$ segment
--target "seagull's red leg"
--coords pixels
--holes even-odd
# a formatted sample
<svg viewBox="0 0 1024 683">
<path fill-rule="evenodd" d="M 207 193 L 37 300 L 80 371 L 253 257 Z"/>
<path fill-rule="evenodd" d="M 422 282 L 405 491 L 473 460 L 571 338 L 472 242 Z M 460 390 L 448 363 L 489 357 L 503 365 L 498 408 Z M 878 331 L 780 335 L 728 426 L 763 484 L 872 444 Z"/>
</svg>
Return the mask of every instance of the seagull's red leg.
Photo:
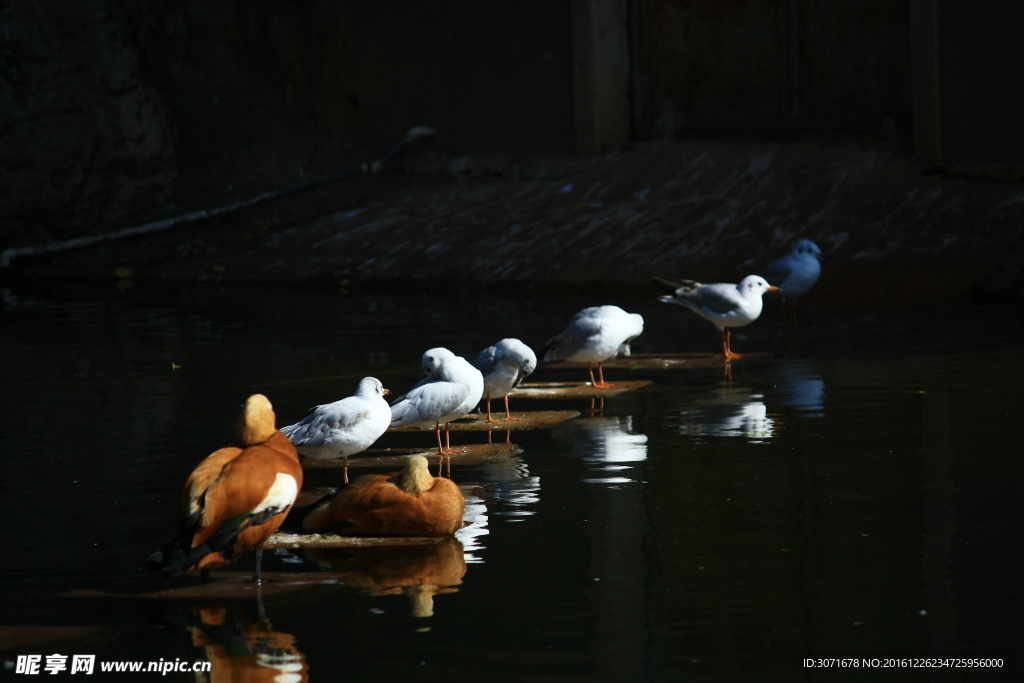
<svg viewBox="0 0 1024 683">
<path fill-rule="evenodd" d="M 603 367 L 601 362 L 598 362 L 598 366 L 599 382 L 594 384 L 593 383 L 594 388 L 608 388 L 614 385 L 606 383 L 603 377 Z"/>
<path fill-rule="evenodd" d="M 497 423 L 501 421 L 492 418 L 491 409 L 491 400 L 488 396 L 486 400 L 487 408 L 487 421 L 490 423 Z M 506 401 L 507 404 L 507 398 Z"/>
<path fill-rule="evenodd" d="M 509 399 L 507 393 L 504 398 L 504 401 L 506 413 L 505 421 L 521 421 L 525 418 L 512 417 L 510 413 L 509 406 Z"/>
<path fill-rule="evenodd" d="M 439 452 L 440 455 L 445 456 L 449 456 L 453 453 L 458 452 L 462 452 L 451 449 L 450 444 L 450 423 L 445 423 L 445 445 L 444 449 Z M 440 437 L 438 437 L 439 445 L 440 447 Z"/>
<path fill-rule="evenodd" d="M 435 422 L 435 433 L 437 441 L 439 460 L 439 465 L 438 476 L 441 476 L 441 469 L 444 455 L 442 445 L 441 443 L 440 428 L 439 422 Z"/>
<path fill-rule="evenodd" d="M 449 479 L 451 475 L 451 454 L 462 451 L 453 450 L 450 446 L 450 423 L 445 423 L 445 449 L 442 453 L 441 461 L 439 464 L 439 476 L 441 476 L 441 465 L 447 458 L 447 471 Z"/>
<path fill-rule="evenodd" d="M 726 360 L 740 358 L 740 354 L 731 353 L 731 328 L 725 327 L 723 330 L 723 349 Z"/>
</svg>

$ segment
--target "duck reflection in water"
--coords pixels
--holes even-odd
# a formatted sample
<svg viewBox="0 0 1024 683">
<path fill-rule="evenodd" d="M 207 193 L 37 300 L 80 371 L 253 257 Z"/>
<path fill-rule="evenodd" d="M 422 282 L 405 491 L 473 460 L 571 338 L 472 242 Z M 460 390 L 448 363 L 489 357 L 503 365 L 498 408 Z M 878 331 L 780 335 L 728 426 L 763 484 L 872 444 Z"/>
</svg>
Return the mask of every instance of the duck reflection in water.
<svg viewBox="0 0 1024 683">
<path fill-rule="evenodd" d="M 573 444 L 572 454 L 593 465 L 595 470 L 601 473 L 623 472 L 634 467 L 633 463 L 643 462 L 647 457 L 647 435 L 640 433 L 635 433 L 633 429 L 633 418 L 629 416 L 619 417 L 598 417 L 571 421 L 560 425 L 556 432 L 556 437 Z M 583 481 L 590 483 L 620 484 L 634 482 L 634 479 L 624 476 L 590 478 Z"/>
<path fill-rule="evenodd" d="M 390 545 L 340 549 L 322 549 L 308 548 L 304 550 L 306 557 L 312 561 L 341 573 L 340 579 L 343 583 L 365 589 L 372 595 L 404 595 L 410 602 L 412 616 L 420 618 L 434 616 L 434 596 L 455 593 L 462 583 L 467 570 L 464 548 L 461 542 L 452 536 L 439 541 L 413 545 Z"/>
<path fill-rule="evenodd" d="M 775 420 L 770 416 L 762 394 L 749 388 L 728 383 L 712 390 L 709 397 L 698 401 L 678 413 L 674 420 L 674 426 L 680 433 L 688 435 L 726 437 L 746 437 L 753 443 L 763 442 L 772 437 L 775 430 Z"/>
<path fill-rule="evenodd" d="M 204 648 L 211 668 L 207 679 L 201 676 L 196 680 L 206 680 L 212 683 L 232 681 L 287 683 L 301 683 L 309 680 L 307 663 L 303 654 L 296 646 L 294 637 L 287 633 L 275 631 L 265 615 L 254 619 L 249 611 L 241 607 L 214 606 L 187 610 L 186 619 L 195 646 Z"/>
</svg>

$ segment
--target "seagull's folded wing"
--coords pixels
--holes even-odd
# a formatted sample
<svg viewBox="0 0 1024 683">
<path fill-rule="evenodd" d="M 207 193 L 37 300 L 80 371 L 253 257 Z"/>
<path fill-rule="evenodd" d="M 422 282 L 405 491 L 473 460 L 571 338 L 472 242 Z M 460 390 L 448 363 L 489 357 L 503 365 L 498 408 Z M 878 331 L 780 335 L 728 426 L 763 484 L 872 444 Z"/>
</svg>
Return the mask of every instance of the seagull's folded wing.
<svg viewBox="0 0 1024 683">
<path fill-rule="evenodd" d="M 475 367 L 485 376 L 491 373 L 496 367 L 501 353 L 495 344 L 480 352 L 473 362 L 473 366 Z"/>
<path fill-rule="evenodd" d="M 470 393 L 470 388 L 466 385 L 458 382 L 434 381 L 416 387 L 408 393 L 402 401 L 391 406 L 392 412 L 391 426 L 397 426 L 415 424 L 423 422 L 432 422 L 448 415 L 457 409 Z"/>
<path fill-rule="evenodd" d="M 674 294 L 675 298 L 695 308 L 699 308 L 718 315 L 726 315 L 740 308 L 742 303 L 736 285 L 724 284 L 701 285 L 692 289 L 681 288 Z"/>
</svg>

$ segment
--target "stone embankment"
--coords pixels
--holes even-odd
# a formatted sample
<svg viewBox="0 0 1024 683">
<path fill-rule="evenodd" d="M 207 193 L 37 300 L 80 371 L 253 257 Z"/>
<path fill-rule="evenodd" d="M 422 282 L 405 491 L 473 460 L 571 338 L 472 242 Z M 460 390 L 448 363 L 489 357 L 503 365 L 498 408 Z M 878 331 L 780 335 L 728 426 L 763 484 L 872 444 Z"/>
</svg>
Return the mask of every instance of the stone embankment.
<svg viewBox="0 0 1024 683">
<path fill-rule="evenodd" d="M 581 159 L 454 158 L 423 152 L 407 157 L 381 175 L 366 177 L 234 216 L 146 238 L 40 259 L 51 268 L 107 273 L 128 267 L 136 278 L 297 283 L 337 283 L 342 287 L 517 287 L 603 290 L 645 287 L 650 272 L 710 281 L 735 281 L 786 251 L 797 238 L 813 238 L 827 255 L 822 282 L 813 295 L 825 299 L 880 303 L 973 293 L 1010 298 L 1021 295 L 1024 260 L 1024 184 L 922 174 L 901 148 L 877 142 L 667 142 L 637 143 L 600 157 Z"/>
</svg>

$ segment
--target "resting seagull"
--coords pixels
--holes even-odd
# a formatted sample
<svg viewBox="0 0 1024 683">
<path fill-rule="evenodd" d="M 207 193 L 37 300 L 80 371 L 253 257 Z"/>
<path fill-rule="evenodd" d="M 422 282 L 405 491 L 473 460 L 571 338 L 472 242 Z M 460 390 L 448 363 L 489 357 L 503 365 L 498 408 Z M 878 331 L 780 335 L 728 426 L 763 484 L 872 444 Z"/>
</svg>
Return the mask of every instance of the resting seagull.
<svg viewBox="0 0 1024 683">
<path fill-rule="evenodd" d="M 316 460 L 343 458 L 344 482 L 348 483 L 347 462 L 348 456 L 364 451 L 378 439 L 390 426 L 391 410 L 383 395 L 390 393 L 375 377 L 365 377 L 360 382 L 354 395 L 332 403 L 316 406 L 311 414 L 298 423 L 284 427 L 280 431 L 291 440 L 299 454 Z"/>
<path fill-rule="evenodd" d="M 659 301 L 684 306 L 710 322 L 722 332 L 723 352 L 726 359 L 739 358 L 731 350 L 731 328 L 748 325 L 760 316 L 763 304 L 762 296 L 765 292 L 778 290 L 759 275 L 748 275 L 738 284 L 724 283 L 704 284 L 689 280 L 674 280 L 654 275 L 654 281 L 672 294 L 659 297 Z"/>
<path fill-rule="evenodd" d="M 483 375 L 465 359 L 442 347 L 429 349 L 422 358 L 423 367 L 428 376 L 403 396 L 398 398 L 391 407 L 391 427 L 434 424 L 439 456 L 451 455 L 454 451 L 450 447 L 450 421 L 466 416 L 480 402 L 484 389 Z M 446 438 L 445 447 L 441 446 L 440 427 L 445 424 Z"/>
<path fill-rule="evenodd" d="M 583 309 L 574 316 L 564 331 L 548 340 L 542 355 L 544 360 L 566 360 L 576 362 L 587 362 L 591 384 L 595 388 L 607 388 L 613 385 L 604 382 L 602 362 L 618 355 L 630 356 L 630 343 L 643 332 L 644 321 L 641 315 L 628 313 L 617 306 L 606 305 Z M 594 380 L 593 363 L 597 363 L 599 380 Z"/>
<path fill-rule="evenodd" d="M 506 421 L 517 421 L 523 418 L 515 418 L 510 415 L 508 394 L 524 379 L 536 369 L 537 357 L 531 348 L 516 338 L 506 338 L 485 349 L 478 355 L 473 364 L 484 375 L 484 388 L 483 399 L 487 402 L 487 422 L 496 423 L 500 421 L 491 418 L 491 399 L 504 398 Z"/>
</svg>

